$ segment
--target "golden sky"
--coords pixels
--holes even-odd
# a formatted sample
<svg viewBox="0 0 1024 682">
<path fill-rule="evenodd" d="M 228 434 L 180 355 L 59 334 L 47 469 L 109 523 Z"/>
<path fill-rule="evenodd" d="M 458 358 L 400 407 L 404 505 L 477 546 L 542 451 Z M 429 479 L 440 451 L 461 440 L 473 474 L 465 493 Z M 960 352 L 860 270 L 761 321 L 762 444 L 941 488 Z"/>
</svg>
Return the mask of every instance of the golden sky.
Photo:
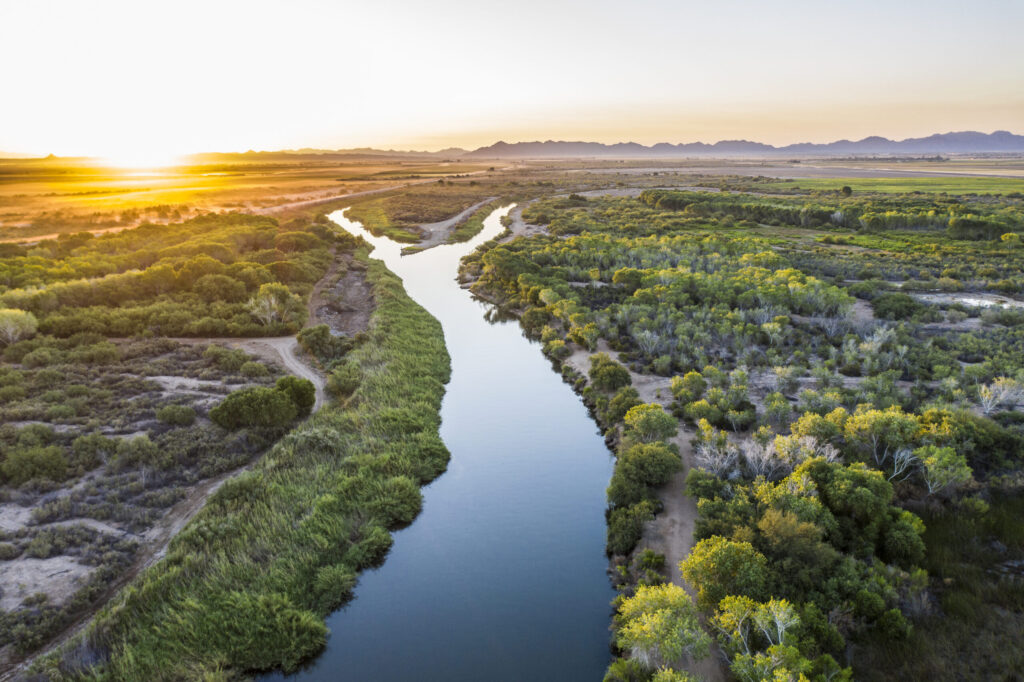
<svg viewBox="0 0 1024 682">
<path fill-rule="evenodd" d="M 843 2 L 828 0 L 609 1 L 369 0 L 214 0 L 169 2 L 128 0 L 0 0 L 0 151 L 109 156 L 143 163 L 189 152 L 312 147 L 436 148 L 533 139 L 584 139 L 649 143 L 746 138 L 777 144 L 882 135 L 897 138 L 966 129 L 1024 131 L 1024 3 L 1019 0 Z"/>
</svg>

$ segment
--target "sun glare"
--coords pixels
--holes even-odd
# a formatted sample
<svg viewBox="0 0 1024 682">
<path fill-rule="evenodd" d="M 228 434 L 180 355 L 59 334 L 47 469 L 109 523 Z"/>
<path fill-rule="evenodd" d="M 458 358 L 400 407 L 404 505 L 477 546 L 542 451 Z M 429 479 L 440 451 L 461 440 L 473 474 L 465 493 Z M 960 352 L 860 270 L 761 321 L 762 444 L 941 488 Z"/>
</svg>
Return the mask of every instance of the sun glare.
<svg viewBox="0 0 1024 682">
<path fill-rule="evenodd" d="M 147 170 L 164 168 L 181 164 L 181 155 L 155 150 L 140 150 L 136 149 L 104 155 L 101 160 L 106 165 L 116 168 L 128 170 Z"/>
</svg>

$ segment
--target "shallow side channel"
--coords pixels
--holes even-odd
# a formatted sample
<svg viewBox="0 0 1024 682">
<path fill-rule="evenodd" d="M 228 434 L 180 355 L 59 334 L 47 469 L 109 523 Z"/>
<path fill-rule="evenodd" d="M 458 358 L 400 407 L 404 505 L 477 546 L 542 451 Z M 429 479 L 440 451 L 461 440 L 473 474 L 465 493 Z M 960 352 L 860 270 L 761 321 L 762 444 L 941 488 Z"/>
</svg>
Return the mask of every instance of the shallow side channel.
<svg viewBox="0 0 1024 682">
<path fill-rule="evenodd" d="M 442 405 L 440 434 L 453 455 L 447 472 L 425 489 L 423 511 L 410 527 L 396 533 L 394 545 L 382 567 L 362 574 L 353 602 L 327 618 L 331 634 L 325 653 L 289 680 L 438 681 L 599 681 L 609 660 L 608 629 L 613 593 L 606 574 L 604 509 L 606 488 L 612 469 L 611 456 L 583 404 L 514 321 L 491 323 L 484 316 L 490 306 L 477 301 L 454 281 L 461 258 L 502 231 L 500 220 L 512 207 L 507 205 L 486 218 L 483 231 L 468 243 L 441 246 L 403 258 L 400 244 L 372 235 L 338 211 L 330 219 L 375 246 L 372 255 L 401 277 L 410 296 L 442 322 L 453 373 Z"/>
</svg>

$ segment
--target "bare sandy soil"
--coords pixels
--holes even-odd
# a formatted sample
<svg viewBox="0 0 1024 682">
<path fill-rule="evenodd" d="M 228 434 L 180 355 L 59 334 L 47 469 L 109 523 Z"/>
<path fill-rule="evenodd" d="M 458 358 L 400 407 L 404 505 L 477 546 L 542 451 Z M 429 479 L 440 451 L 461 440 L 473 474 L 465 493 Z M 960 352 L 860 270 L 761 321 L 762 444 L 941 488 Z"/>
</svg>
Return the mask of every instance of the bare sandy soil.
<svg viewBox="0 0 1024 682">
<path fill-rule="evenodd" d="M 65 556 L 56 556 L 45 559 L 28 558 L 0 563 L 0 583 L 6 586 L 0 599 L 0 609 L 7 611 L 17 608 L 28 597 L 37 593 L 45 593 L 50 603 L 61 604 L 73 595 L 85 583 L 93 568 L 77 563 L 73 557 Z"/>
<path fill-rule="evenodd" d="M 694 528 L 698 515 L 696 501 L 685 494 L 685 479 L 693 463 L 693 452 L 691 442 L 694 432 L 681 424 L 678 433 L 671 441 L 677 445 L 683 462 L 683 469 L 658 491 L 658 496 L 664 507 L 662 512 L 645 526 L 644 534 L 635 552 L 649 549 L 665 556 L 670 582 L 683 587 L 694 599 L 697 593 L 683 578 L 678 564 L 688 556 L 694 544 Z M 667 408 L 673 400 L 670 388 L 671 378 L 636 373 L 630 370 L 633 387 L 637 389 L 641 402 L 657 403 Z M 713 648 L 711 656 L 700 661 L 685 661 L 680 666 L 708 682 L 723 682 L 728 678 L 717 655 L 717 649 Z M 585 376 L 589 372 L 591 356 L 597 352 L 605 352 L 617 359 L 617 354 L 608 347 L 605 341 L 601 339 L 595 352 L 577 348 L 564 362 Z"/>
<path fill-rule="evenodd" d="M 372 288 L 366 281 L 364 265 L 347 255 L 342 255 L 337 257 L 326 276 L 318 282 L 309 298 L 309 325 L 326 324 L 334 335 L 343 335 L 352 336 L 367 329 L 375 306 Z M 344 266 L 344 275 L 338 272 Z"/>
<path fill-rule="evenodd" d="M 545 234 L 547 229 L 542 226 L 530 224 L 526 223 L 523 219 L 522 213 L 525 208 L 534 202 L 530 201 L 522 205 L 517 206 L 509 213 L 510 223 L 508 228 L 510 233 L 499 241 L 503 243 L 520 236 L 527 237 L 539 234 Z"/>
</svg>

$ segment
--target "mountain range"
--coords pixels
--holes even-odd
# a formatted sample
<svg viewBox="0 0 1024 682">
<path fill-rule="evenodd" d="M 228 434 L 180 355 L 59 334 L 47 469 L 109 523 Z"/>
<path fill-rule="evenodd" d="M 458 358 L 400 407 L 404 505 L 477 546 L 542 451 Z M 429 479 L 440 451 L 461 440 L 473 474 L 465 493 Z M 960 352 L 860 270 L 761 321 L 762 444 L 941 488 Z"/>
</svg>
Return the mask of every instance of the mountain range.
<svg viewBox="0 0 1024 682">
<path fill-rule="evenodd" d="M 1016 135 L 1006 131 L 997 131 L 990 134 L 973 131 L 964 131 L 930 135 L 926 137 L 895 140 L 874 136 L 854 141 L 844 139 L 828 143 L 799 143 L 779 147 L 747 140 L 725 140 L 710 144 L 701 142 L 685 143 L 660 143 L 648 146 L 632 142 L 609 144 L 578 141 L 556 141 L 507 143 L 503 141 L 465 153 L 462 158 L 543 158 L 598 157 L 630 158 L 643 157 L 718 156 L 833 155 L 969 154 L 974 153 L 1024 153 L 1024 135 Z"/>
</svg>

